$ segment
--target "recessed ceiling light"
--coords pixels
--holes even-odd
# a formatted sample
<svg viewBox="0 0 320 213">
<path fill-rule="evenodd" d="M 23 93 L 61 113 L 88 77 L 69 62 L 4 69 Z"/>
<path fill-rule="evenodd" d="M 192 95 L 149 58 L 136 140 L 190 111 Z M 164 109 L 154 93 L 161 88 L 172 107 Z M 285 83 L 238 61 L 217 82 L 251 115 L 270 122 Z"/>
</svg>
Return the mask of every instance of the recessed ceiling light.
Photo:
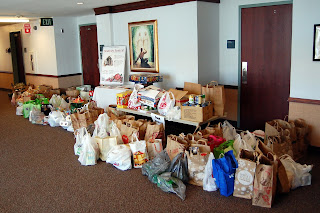
<svg viewBox="0 0 320 213">
<path fill-rule="evenodd" d="M 13 19 L 4 18 L 0 18 L 0 22 L 4 22 L 8 23 L 13 22 L 18 23 L 29 22 L 29 20 L 27 19 L 15 19 L 11 18 Z"/>
<path fill-rule="evenodd" d="M 76 3 L 79 5 L 83 5 L 85 3 L 81 2 Z"/>
</svg>

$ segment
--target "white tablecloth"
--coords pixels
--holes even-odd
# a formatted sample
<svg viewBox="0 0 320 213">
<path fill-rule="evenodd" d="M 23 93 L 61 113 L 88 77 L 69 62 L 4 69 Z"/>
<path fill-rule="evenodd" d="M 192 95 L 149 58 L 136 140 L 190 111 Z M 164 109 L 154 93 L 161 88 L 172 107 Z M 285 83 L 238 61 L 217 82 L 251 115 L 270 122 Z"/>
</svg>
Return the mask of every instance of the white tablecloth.
<svg viewBox="0 0 320 213">
<path fill-rule="evenodd" d="M 114 104 L 118 103 L 117 102 L 116 94 L 119 93 L 126 91 L 128 89 L 116 88 L 97 87 L 96 87 L 94 91 L 93 100 L 97 102 L 97 105 L 98 107 L 106 109 L 109 105 Z"/>
</svg>

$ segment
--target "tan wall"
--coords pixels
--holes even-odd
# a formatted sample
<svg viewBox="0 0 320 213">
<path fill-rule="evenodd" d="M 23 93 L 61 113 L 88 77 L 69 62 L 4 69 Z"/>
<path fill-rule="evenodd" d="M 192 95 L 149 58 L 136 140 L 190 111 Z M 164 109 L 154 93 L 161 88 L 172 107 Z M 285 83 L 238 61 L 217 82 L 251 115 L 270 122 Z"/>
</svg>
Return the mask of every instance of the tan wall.
<svg viewBox="0 0 320 213">
<path fill-rule="evenodd" d="M 234 121 L 237 121 L 237 116 L 238 98 L 238 91 L 237 89 L 233 89 L 225 88 L 226 103 L 225 108 L 225 112 L 227 112 L 227 116 L 226 119 Z"/>
<path fill-rule="evenodd" d="M 289 105 L 289 120 L 293 120 L 299 118 L 301 118 L 305 120 L 307 124 L 311 126 L 311 138 L 310 136 L 312 146 L 320 147 L 320 105 L 314 104 L 298 103 L 294 102 L 290 102 Z"/>
<path fill-rule="evenodd" d="M 71 76 L 55 78 L 55 77 L 38 76 L 30 75 L 26 75 L 26 83 L 29 84 L 29 83 L 35 85 L 33 86 L 44 85 L 49 85 L 53 87 L 54 88 L 66 88 L 71 86 L 75 86 L 82 85 L 82 75 Z"/>
<path fill-rule="evenodd" d="M 75 75 L 77 76 L 61 77 L 59 79 L 59 88 L 67 88 L 71 86 L 77 86 L 82 85 L 83 79 L 82 80 L 82 75 Z"/>
<path fill-rule="evenodd" d="M 13 84 L 14 80 L 13 75 L 13 73 L 0 73 L 0 88 L 8 89 L 12 89 L 11 84 Z"/>
</svg>

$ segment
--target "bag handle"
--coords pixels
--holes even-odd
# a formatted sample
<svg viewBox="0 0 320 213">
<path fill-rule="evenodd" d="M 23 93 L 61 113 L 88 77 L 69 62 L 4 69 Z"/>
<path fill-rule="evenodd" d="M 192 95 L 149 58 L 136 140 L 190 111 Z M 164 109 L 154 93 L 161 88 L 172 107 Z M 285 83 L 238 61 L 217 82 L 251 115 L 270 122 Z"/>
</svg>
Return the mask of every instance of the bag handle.
<svg viewBox="0 0 320 213">
<path fill-rule="evenodd" d="M 201 131 L 201 126 L 199 125 L 197 126 L 196 127 L 196 128 L 194 132 L 193 133 L 194 135 L 197 131 Z"/>
<path fill-rule="evenodd" d="M 134 143 L 133 139 L 135 138 L 137 143 L 138 141 L 139 143 L 139 140 L 136 133 L 134 132 L 132 135 L 132 139 L 131 137 L 132 141 L 131 139 L 132 143 Z"/>
<path fill-rule="evenodd" d="M 206 141 L 203 139 L 199 139 L 199 140 L 195 142 L 198 144 L 199 144 L 204 143 L 201 145 L 205 145 L 208 146 Z M 199 143 L 199 142 L 200 142 L 201 143 Z"/>
<path fill-rule="evenodd" d="M 208 89 L 210 87 L 208 86 L 213 86 L 214 87 L 218 86 L 218 82 L 216 81 L 211 81 L 210 83 L 206 85 Z"/>
</svg>

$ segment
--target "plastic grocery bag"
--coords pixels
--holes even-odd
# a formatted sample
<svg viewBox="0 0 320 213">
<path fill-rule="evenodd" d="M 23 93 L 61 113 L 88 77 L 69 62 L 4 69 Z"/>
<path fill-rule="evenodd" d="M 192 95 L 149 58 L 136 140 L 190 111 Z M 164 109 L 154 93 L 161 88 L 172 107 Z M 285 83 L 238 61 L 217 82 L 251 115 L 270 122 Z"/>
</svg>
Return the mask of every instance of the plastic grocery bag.
<svg viewBox="0 0 320 213">
<path fill-rule="evenodd" d="M 101 114 L 100 114 L 98 118 L 94 123 L 95 124 L 95 128 L 93 133 L 93 137 L 95 137 L 104 138 L 109 136 L 108 132 L 109 130 L 109 118 L 107 114 L 105 113 Z"/>
<path fill-rule="evenodd" d="M 55 108 L 61 107 L 61 108 L 65 109 L 69 108 L 68 103 L 59 95 L 53 94 L 53 95 L 50 100 L 49 103 Z"/>
<path fill-rule="evenodd" d="M 255 137 L 255 135 L 254 135 L 250 132 L 248 130 L 244 132 L 241 132 L 241 136 L 242 140 L 243 140 L 254 149 L 255 149 L 256 145 L 257 145 L 257 141 Z"/>
<path fill-rule="evenodd" d="M 116 125 L 112 120 L 111 123 L 109 125 L 110 136 L 114 136 L 117 137 L 117 144 L 123 144 L 123 142 L 120 131 L 117 127 Z"/>
<path fill-rule="evenodd" d="M 138 90 L 136 85 L 135 84 L 133 91 L 130 96 L 129 100 L 128 101 L 128 108 L 137 110 L 140 109 L 141 109 L 141 104 L 138 99 Z"/>
<path fill-rule="evenodd" d="M 33 124 L 43 124 L 43 120 L 45 115 L 41 112 L 41 107 L 40 109 L 37 107 L 33 107 L 31 111 L 30 110 L 29 121 Z"/>
<path fill-rule="evenodd" d="M 236 157 L 238 160 L 240 153 L 241 149 L 247 150 L 250 151 L 254 151 L 252 147 L 245 141 L 243 140 L 239 134 L 238 133 L 235 137 L 235 140 L 233 144 L 233 149 L 234 149 L 236 153 Z"/>
<path fill-rule="evenodd" d="M 113 164 L 114 167 L 123 171 L 127 170 L 132 168 L 131 157 L 131 151 L 129 147 L 125 145 L 116 145 L 118 146 L 113 146 L 108 153 L 106 160 L 106 164 L 107 163 Z"/>
<path fill-rule="evenodd" d="M 97 162 L 98 157 L 99 159 L 99 149 L 98 145 L 90 135 L 91 134 L 86 134 L 82 139 L 82 150 L 80 154 L 78 159 L 82 166 L 83 165 L 87 166 L 90 165 L 95 165 Z"/>
<path fill-rule="evenodd" d="M 173 177 L 179 178 L 181 180 L 185 183 L 188 183 L 189 179 L 188 170 L 188 165 L 187 156 L 183 153 L 179 153 L 179 154 L 175 156 L 175 157 L 171 162 L 170 166 L 167 171 L 167 172 L 171 172 Z"/>
<path fill-rule="evenodd" d="M 164 150 L 157 155 L 150 161 L 142 165 L 142 174 L 149 177 L 147 178 L 154 183 L 156 183 L 155 179 L 153 177 L 156 175 L 158 175 L 164 172 L 169 168 L 171 160 L 166 150 Z"/>
<path fill-rule="evenodd" d="M 167 115 L 166 113 L 166 118 L 170 121 L 175 120 L 173 119 L 179 120 L 177 119 L 181 119 L 181 110 L 179 106 L 176 106 L 168 110 Z"/>
<path fill-rule="evenodd" d="M 82 147 L 83 141 L 82 141 L 85 135 L 88 134 L 88 133 L 85 127 L 83 127 L 76 130 L 75 135 L 75 139 L 76 141 L 74 145 L 74 151 L 75 155 L 80 155 L 80 154 L 82 151 Z"/>
<path fill-rule="evenodd" d="M 130 143 L 129 143 L 131 151 L 132 151 L 134 164 L 134 168 L 142 168 L 142 165 L 148 161 L 148 155 L 147 151 L 146 142 L 145 140 L 139 140 L 136 134 L 133 134 L 132 142 Z M 137 141 L 133 142 L 133 138 L 137 139 L 135 140 Z"/>
<path fill-rule="evenodd" d="M 185 196 L 186 187 L 180 179 L 171 176 L 173 175 L 169 172 L 165 172 L 160 175 L 155 175 L 154 178 L 156 182 L 158 187 L 160 188 L 165 192 L 169 192 L 174 193 L 183 200 L 184 200 L 186 195 Z"/>
<path fill-rule="evenodd" d="M 160 114 L 165 116 L 175 105 L 175 100 L 174 96 L 172 92 L 165 92 L 162 96 L 158 104 L 158 111 Z M 171 98 L 170 96 L 171 94 Z"/>
<path fill-rule="evenodd" d="M 22 116 L 23 114 L 23 105 L 19 106 L 17 106 L 16 109 L 16 115 Z"/>
<path fill-rule="evenodd" d="M 282 155 L 280 158 L 280 160 L 286 171 L 288 178 L 291 183 L 291 189 L 293 189 L 303 186 L 311 185 L 311 174 L 309 173 L 312 169 L 313 165 L 305 165 L 307 164 L 302 165 L 294 161 L 291 156 L 287 155 Z"/>
<path fill-rule="evenodd" d="M 206 165 L 204 174 L 203 183 L 203 190 L 208 191 L 215 191 L 217 190 L 217 186 L 213 177 L 213 174 L 212 161 L 214 158 L 214 156 L 212 152 L 209 155 L 207 164 Z"/>
<path fill-rule="evenodd" d="M 236 129 L 226 120 L 227 121 L 224 121 L 222 125 L 223 133 L 223 138 L 227 139 L 226 140 L 226 141 L 231 140 L 235 140 L 235 136 L 237 135 Z"/>
<path fill-rule="evenodd" d="M 64 120 L 64 116 L 63 112 L 59 111 L 53 111 L 49 113 L 49 117 L 48 122 L 51 127 L 55 127 L 60 126 L 60 121 L 63 120 Z"/>
</svg>

